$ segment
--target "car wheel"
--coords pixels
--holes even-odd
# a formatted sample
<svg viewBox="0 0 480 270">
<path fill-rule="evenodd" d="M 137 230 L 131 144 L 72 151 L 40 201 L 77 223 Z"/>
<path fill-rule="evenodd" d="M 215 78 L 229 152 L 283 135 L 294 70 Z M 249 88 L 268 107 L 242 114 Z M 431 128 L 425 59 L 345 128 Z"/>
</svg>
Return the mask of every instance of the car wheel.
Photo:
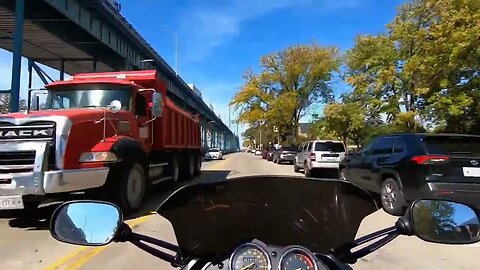
<svg viewBox="0 0 480 270">
<path fill-rule="evenodd" d="M 305 177 L 312 177 L 312 172 L 309 168 L 308 165 L 304 165 L 304 173 Z"/>
<path fill-rule="evenodd" d="M 339 180 L 347 181 L 346 176 L 346 170 L 347 169 L 343 168 L 339 171 Z"/>
<path fill-rule="evenodd" d="M 202 160 L 201 156 L 197 155 L 195 157 L 195 170 L 194 175 L 197 176 L 201 174 Z"/>
<path fill-rule="evenodd" d="M 293 162 L 294 172 L 300 172 L 300 169 L 295 161 Z"/>
<path fill-rule="evenodd" d="M 171 177 L 172 177 L 172 181 L 174 184 L 178 183 L 179 179 L 180 171 L 179 164 L 177 156 L 172 156 L 170 167 L 169 169 Z"/>
<path fill-rule="evenodd" d="M 395 216 L 400 216 L 404 214 L 404 194 L 400 189 L 396 181 L 392 178 L 388 178 L 382 183 L 381 196 L 381 201 L 383 209 L 388 213 Z"/>
<path fill-rule="evenodd" d="M 181 173 L 182 175 L 182 179 L 180 180 L 189 180 L 194 177 L 195 171 L 195 160 L 193 155 L 191 154 L 186 154 L 185 158 L 184 158 L 183 162 L 185 162 L 184 167 Z"/>
</svg>

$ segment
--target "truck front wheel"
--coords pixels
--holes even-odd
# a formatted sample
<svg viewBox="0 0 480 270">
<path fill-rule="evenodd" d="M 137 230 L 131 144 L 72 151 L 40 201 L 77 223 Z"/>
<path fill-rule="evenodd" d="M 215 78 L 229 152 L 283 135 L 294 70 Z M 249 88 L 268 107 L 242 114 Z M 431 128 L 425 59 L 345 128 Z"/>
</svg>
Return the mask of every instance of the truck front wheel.
<svg viewBox="0 0 480 270">
<path fill-rule="evenodd" d="M 145 172 L 143 168 L 140 164 L 136 163 L 128 169 L 123 172 L 121 181 L 118 186 L 120 189 L 118 193 L 117 193 L 119 197 L 118 200 L 121 207 L 126 213 L 131 213 L 139 209 L 143 200 L 145 194 L 146 188 L 146 179 Z"/>
</svg>

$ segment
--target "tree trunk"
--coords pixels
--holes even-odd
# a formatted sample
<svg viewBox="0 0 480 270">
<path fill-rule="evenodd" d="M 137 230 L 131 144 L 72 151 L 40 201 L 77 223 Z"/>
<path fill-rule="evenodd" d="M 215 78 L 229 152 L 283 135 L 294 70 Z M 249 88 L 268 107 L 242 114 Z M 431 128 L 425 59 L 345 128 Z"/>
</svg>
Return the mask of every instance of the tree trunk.
<svg viewBox="0 0 480 270">
<path fill-rule="evenodd" d="M 298 145 L 298 122 L 295 122 L 293 126 L 294 142 L 295 145 Z"/>
</svg>

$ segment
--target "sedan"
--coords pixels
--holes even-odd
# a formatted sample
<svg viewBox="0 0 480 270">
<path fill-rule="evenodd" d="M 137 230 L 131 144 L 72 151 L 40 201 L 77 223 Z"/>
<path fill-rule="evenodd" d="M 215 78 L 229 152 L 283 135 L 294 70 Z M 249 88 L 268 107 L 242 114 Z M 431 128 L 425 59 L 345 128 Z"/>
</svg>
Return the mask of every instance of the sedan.
<svg viewBox="0 0 480 270">
<path fill-rule="evenodd" d="M 208 160 L 219 160 L 223 159 L 223 155 L 221 150 L 219 149 L 221 148 L 212 148 L 208 150 L 205 156 L 205 159 Z"/>
</svg>

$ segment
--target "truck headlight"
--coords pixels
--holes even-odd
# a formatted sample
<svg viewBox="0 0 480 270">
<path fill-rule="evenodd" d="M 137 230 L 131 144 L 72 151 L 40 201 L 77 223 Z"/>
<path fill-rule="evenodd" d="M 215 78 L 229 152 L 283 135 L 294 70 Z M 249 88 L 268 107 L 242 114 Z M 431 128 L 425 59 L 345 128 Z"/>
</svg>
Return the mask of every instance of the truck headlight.
<svg viewBox="0 0 480 270">
<path fill-rule="evenodd" d="M 116 155 L 114 153 L 110 152 L 85 152 L 80 156 L 79 161 L 79 162 L 83 163 L 94 162 L 114 162 L 118 160 Z"/>
</svg>

